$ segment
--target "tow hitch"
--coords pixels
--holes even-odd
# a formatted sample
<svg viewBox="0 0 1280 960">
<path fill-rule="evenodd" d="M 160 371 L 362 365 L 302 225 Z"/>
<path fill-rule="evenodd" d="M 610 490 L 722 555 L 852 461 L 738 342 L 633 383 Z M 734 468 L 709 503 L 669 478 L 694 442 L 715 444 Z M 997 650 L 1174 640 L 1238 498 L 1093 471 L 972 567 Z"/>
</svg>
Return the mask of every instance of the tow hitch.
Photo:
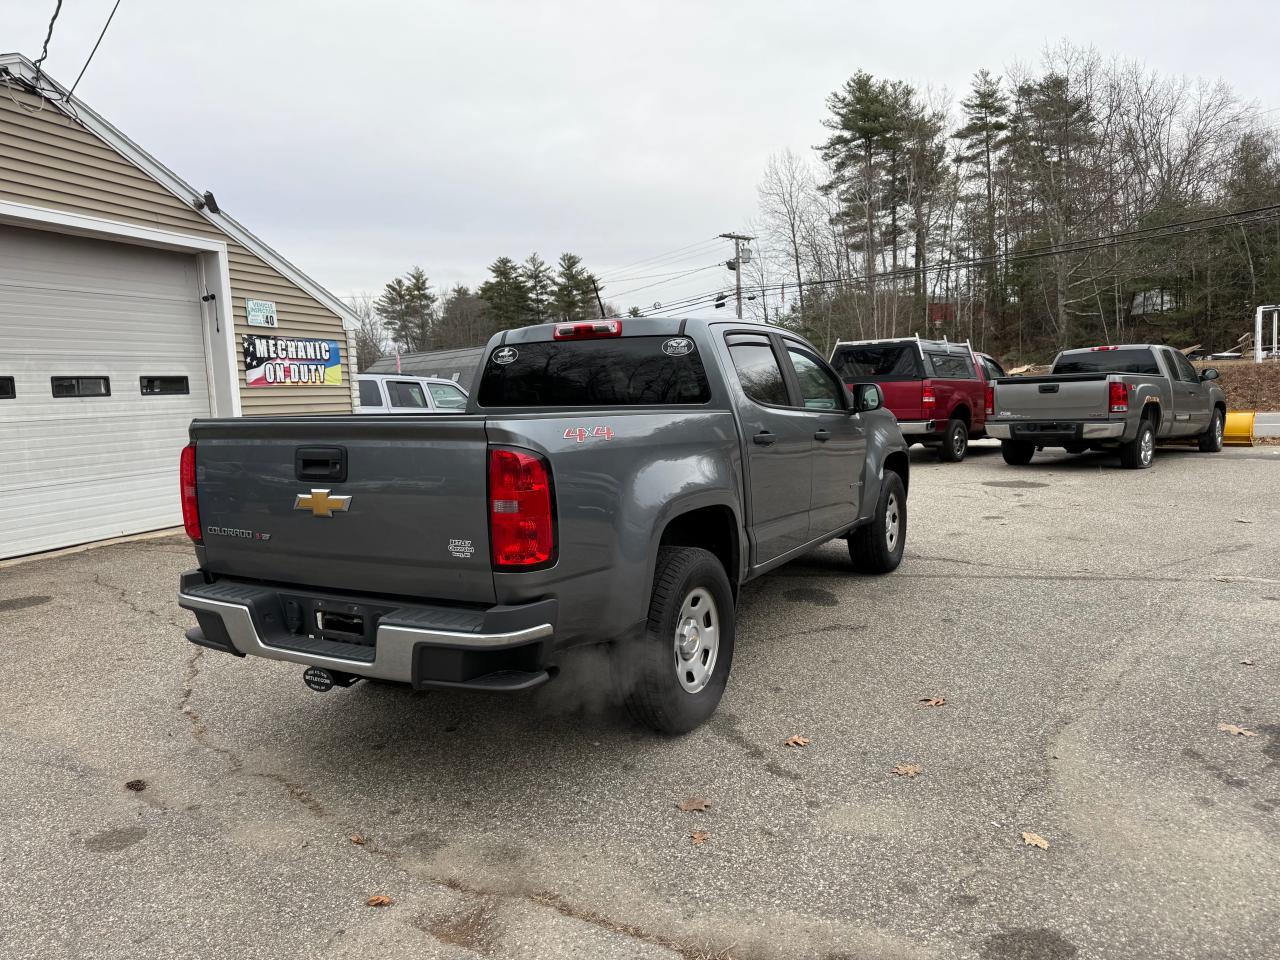
<svg viewBox="0 0 1280 960">
<path fill-rule="evenodd" d="M 304 671 L 303 678 L 306 686 L 317 692 L 325 692 L 336 686 L 346 688 L 363 678 L 356 675 L 314 666 L 309 666 Z"/>
</svg>

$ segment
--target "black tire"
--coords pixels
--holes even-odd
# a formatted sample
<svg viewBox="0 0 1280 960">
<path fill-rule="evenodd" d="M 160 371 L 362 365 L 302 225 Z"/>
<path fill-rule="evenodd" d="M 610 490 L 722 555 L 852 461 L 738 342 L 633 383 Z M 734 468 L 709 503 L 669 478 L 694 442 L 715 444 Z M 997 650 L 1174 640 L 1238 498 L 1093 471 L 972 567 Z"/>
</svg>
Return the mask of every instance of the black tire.
<svg viewBox="0 0 1280 960">
<path fill-rule="evenodd" d="M 1126 469 L 1148 469 L 1152 464 L 1154 459 L 1155 433 L 1154 425 L 1151 419 L 1144 417 L 1139 424 L 1138 432 L 1133 440 L 1123 443 L 1120 447 L 1120 463 Z"/>
<path fill-rule="evenodd" d="M 1003 458 L 1007 464 L 1018 466 L 1030 464 L 1035 452 L 1035 448 L 1033 444 L 1022 441 L 1008 440 L 1001 440 L 1001 450 Z"/>
<path fill-rule="evenodd" d="M 967 426 L 962 420 L 952 419 L 948 423 L 943 439 L 938 448 L 939 459 L 944 462 L 961 462 L 966 455 L 969 436 Z"/>
<path fill-rule="evenodd" d="M 714 713 L 723 694 L 732 665 L 735 634 L 735 606 L 729 580 L 719 560 L 707 550 L 687 547 L 667 547 L 659 550 L 645 633 L 640 637 L 615 643 L 611 663 L 615 691 L 633 720 L 662 734 L 679 735 L 696 729 Z M 681 652 L 677 635 L 685 605 L 699 591 L 712 599 L 713 609 L 702 606 L 703 616 L 711 614 L 716 631 L 716 648 L 710 659 L 709 675 L 701 687 L 692 693 L 682 681 L 679 668 Z M 701 658 L 701 648 L 694 655 Z"/>
<path fill-rule="evenodd" d="M 848 550 L 853 567 L 860 572 L 871 574 L 887 574 L 896 569 L 902 560 L 907 532 L 907 497 L 901 478 L 897 473 L 886 469 L 881 485 L 880 494 L 873 520 L 855 530 L 848 536 Z M 889 536 L 892 524 L 893 536 Z"/>
<path fill-rule="evenodd" d="M 1198 437 L 1198 448 L 1200 452 L 1211 453 L 1220 452 L 1223 448 L 1224 414 L 1220 408 L 1215 406 L 1208 429 Z"/>
</svg>

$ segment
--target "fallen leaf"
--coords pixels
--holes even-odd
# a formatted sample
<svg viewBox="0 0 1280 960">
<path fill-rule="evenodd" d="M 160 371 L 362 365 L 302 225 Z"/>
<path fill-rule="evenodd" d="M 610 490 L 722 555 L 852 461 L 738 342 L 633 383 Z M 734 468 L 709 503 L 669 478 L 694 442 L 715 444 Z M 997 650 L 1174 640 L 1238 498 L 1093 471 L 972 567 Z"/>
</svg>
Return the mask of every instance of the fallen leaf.
<svg viewBox="0 0 1280 960">
<path fill-rule="evenodd" d="M 1256 664 L 1255 660 L 1250 658 L 1251 659 L 1245 659 L 1241 661 L 1241 664 L 1247 666 L 1255 666 Z"/>
<path fill-rule="evenodd" d="M 127 782 L 125 784 L 126 789 L 135 792 L 140 792 L 146 789 L 147 785 L 146 781 L 142 779 L 135 779 Z"/>
<path fill-rule="evenodd" d="M 946 697 L 929 697 L 927 698 L 922 698 L 918 701 L 921 705 L 929 707 L 939 707 L 946 704 Z"/>
<path fill-rule="evenodd" d="M 1235 518 L 1235 522 L 1244 524 L 1248 524 L 1253 523 L 1253 520 L 1244 518 Z"/>
<path fill-rule="evenodd" d="M 914 764 L 906 764 L 895 766 L 892 770 L 893 774 L 903 777 L 914 778 L 923 772 L 924 767 Z"/>
<path fill-rule="evenodd" d="M 379 894 L 370 896 L 366 902 L 368 907 L 384 907 L 392 905 L 394 901 L 388 896 Z"/>
<path fill-rule="evenodd" d="M 810 744 L 811 740 L 807 738 L 797 735 L 793 735 L 784 742 L 785 746 L 792 747 L 804 747 Z"/>
<path fill-rule="evenodd" d="M 358 834 L 354 834 L 349 837 L 350 843 L 357 845 L 365 845 L 367 841 L 363 835 Z"/>
<path fill-rule="evenodd" d="M 683 812 L 703 812 L 708 811 L 711 805 L 709 801 L 699 798 L 689 798 L 676 803 L 677 808 Z"/>
<path fill-rule="evenodd" d="M 1226 723 L 1220 723 L 1216 726 L 1218 730 L 1229 734 L 1250 737 L 1259 736 L 1256 732 L 1247 729 L 1234 724 Z"/>
<path fill-rule="evenodd" d="M 1037 834 L 1029 832 L 1023 832 L 1022 837 L 1024 844 L 1036 847 L 1046 851 L 1049 847 L 1049 842 L 1044 838 Z"/>
<path fill-rule="evenodd" d="M 695 831 L 690 834 L 692 845 L 696 847 L 705 843 L 710 838 L 710 833 L 706 831 Z"/>
</svg>

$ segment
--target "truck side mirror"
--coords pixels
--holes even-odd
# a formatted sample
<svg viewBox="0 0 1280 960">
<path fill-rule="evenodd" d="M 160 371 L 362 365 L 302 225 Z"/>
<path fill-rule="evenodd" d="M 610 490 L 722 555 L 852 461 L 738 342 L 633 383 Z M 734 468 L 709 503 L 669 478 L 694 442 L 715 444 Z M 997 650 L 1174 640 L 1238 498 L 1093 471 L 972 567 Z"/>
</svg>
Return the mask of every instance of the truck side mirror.
<svg viewBox="0 0 1280 960">
<path fill-rule="evenodd" d="M 1215 368 L 1207 368 L 1201 372 L 1199 380 L 1204 381 L 1210 381 L 1218 379 L 1220 375 L 1218 370 Z"/>
<path fill-rule="evenodd" d="M 866 412 L 881 409 L 884 405 L 883 393 L 879 385 L 875 383 L 855 384 L 851 389 L 853 396 L 853 411 L 858 412 Z"/>
</svg>

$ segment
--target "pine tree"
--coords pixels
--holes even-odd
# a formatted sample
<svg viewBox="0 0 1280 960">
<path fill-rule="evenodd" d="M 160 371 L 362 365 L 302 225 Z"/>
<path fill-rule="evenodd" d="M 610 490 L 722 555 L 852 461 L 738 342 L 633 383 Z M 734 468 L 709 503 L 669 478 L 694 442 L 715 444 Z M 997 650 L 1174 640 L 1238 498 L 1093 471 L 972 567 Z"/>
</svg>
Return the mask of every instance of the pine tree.
<svg viewBox="0 0 1280 960">
<path fill-rule="evenodd" d="M 442 307 L 441 316 L 434 330 L 433 345 L 434 349 L 448 349 L 483 345 L 494 329 L 486 302 L 464 285 L 457 285 L 447 294 Z"/>
<path fill-rule="evenodd" d="M 510 258 L 504 256 L 495 261 L 490 267 L 491 278 L 481 285 L 478 292 L 486 305 L 489 316 L 496 330 L 508 329 L 523 326 L 535 321 L 535 315 L 529 286 L 519 265 Z"/>
<path fill-rule="evenodd" d="M 598 316 L 595 289 L 596 278 L 583 268 L 581 258 L 571 253 L 563 253 L 559 259 L 552 304 L 556 320 L 562 322 L 589 319 Z"/>
<path fill-rule="evenodd" d="M 386 326 L 392 340 L 407 352 L 420 352 L 430 348 L 433 325 L 437 315 L 437 298 L 424 271 L 415 265 L 403 278 L 397 278 L 387 284 L 375 305 L 375 310 Z"/>
<path fill-rule="evenodd" d="M 533 313 L 533 322 L 538 323 L 546 322 L 551 319 L 552 301 L 554 290 L 554 276 L 550 267 L 540 257 L 537 253 L 533 253 L 524 262 L 522 266 L 523 276 L 529 292 L 529 298 Z"/>
</svg>

